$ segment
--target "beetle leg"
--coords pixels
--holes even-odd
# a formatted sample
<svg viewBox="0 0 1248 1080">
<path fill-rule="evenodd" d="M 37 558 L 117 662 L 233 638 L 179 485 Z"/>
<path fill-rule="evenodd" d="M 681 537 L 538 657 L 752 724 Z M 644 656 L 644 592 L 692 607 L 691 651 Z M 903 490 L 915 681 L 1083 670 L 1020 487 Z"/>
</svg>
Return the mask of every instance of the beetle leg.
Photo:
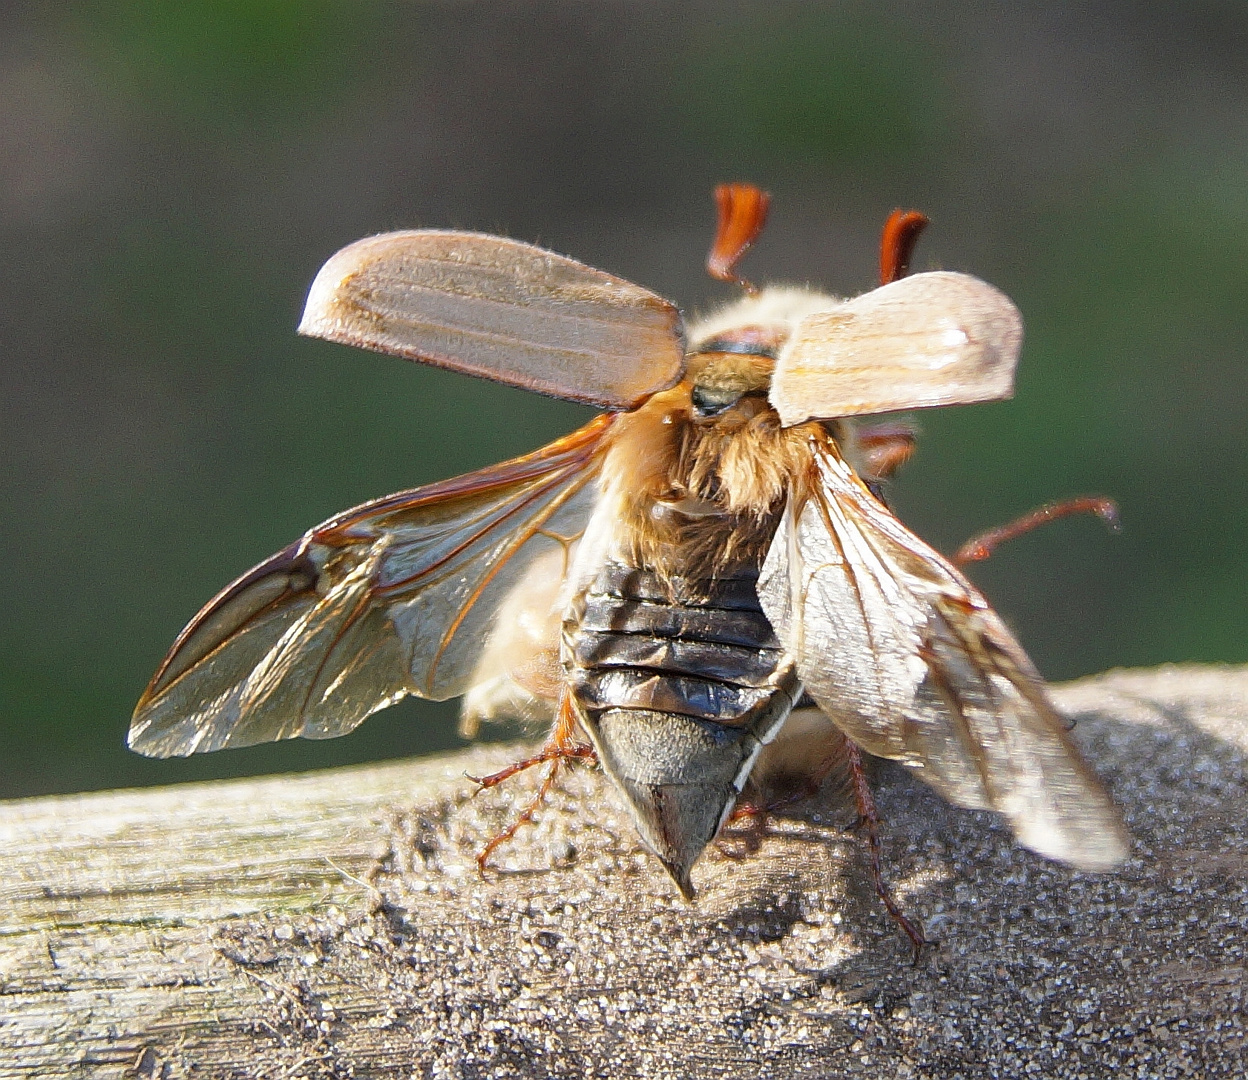
<svg viewBox="0 0 1248 1080">
<path fill-rule="evenodd" d="M 851 781 L 859 814 L 858 827 L 865 835 L 872 880 L 878 896 L 891 917 L 897 922 L 912 944 L 916 965 L 926 941 L 920 929 L 908 919 L 896 902 L 883 878 L 881 868 L 881 846 L 878 832 L 879 818 L 859 749 L 852 740 L 846 739 L 847 758 Z"/>
<path fill-rule="evenodd" d="M 513 764 L 493 774 L 483 777 L 468 777 L 482 790 L 496 786 L 513 776 L 534 766 L 546 763 L 551 764 L 534 798 L 512 823 L 491 839 L 477 856 L 478 868 L 484 873 L 489 859 L 496 848 L 513 837 L 521 827 L 530 822 L 552 788 L 556 777 L 564 762 L 570 760 L 597 760 L 593 747 L 576 741 L 577 719 L 566 695 L 562 700 L 555 725 L 547 742 L 536 755 Z"/>
<path fill-rule="evenodd" d="M 554 780 L 562 761 L 562 757 L 555 757 L 551 764 L 535 797 L 516 818 L 512 823 L 492 838 L 477 856 L 478 870 L 484 875 L 489 858 L 496 848 L 513 837 L 522 826 L 532 821 L 536 812 L 553 786 Z"/>
<path fill-rule="evenodd" d="M 761 786 L 751 779 L 725 824 L 731 825 L 741 821 L 749 821 L 745 831 L 732 839 L 741 839 L 746 847 L 741 855 L 726 849 L 722 842 L 718 845 L 721 852 L 729 858 L 738 858 L 757 852 L 765 835 L 770 817 L 780 810 L 815 797 L 823 788 L 825 783 L 845 760 L 839 746 L 847 740 L 839 736 L 836 752 L 826 754 L 813 769 L 799 776 L 787 773 L 781 777 L 769 776 L 768 781 Z M 780 785 L 777 794 L 777 781 Z"/>
<path fill-rule="evenodd" d="M 722 832 L 716 843 L 718 850 L 727 858 L 737 860 L 757 853 L 765 836 L 770 807 L 763 799 L 761 793 L 750 784 L 725 822 L 725 828 L 742 821 L 747 822 L 744 831 L 733 835 L 731 839 L 743 843 L 740 851 L 730 849 L 726 844 L 727 837 Z"/>
<path fill-rule="evenodd" d="M 499 785 L 514 776 L 535 766 L 552 762 L 557 763 L 565 759 L 581 759 L 596 760 L 596 755 L 592 747 L 582 744 L 575 744 L 564 746 L 548 742 L 537 754 L 512 764 L 497 772 L 483 777 L 468 775 L 467 779 L 478 785 L 480 791 Z"/>
<path fill-rule="evenodd" d="M 987 559 L 1000 544 L 1016 538 L 1048 522 L 1078 513 L 1093 513 L 1102 519 L 1112 531 L 1119 531 L 1120 525 L 1117 506 L 1111 499 L 1095 496 L 1083 496 L 1048 504 L 1030 512 L 1006 524 L 978 534 L 967 540 L 951 558 L 957 566 Z"/>
<path fill-rule="evenodd" d="M 722 854 L 729 858 L 740 858 L 757 853 L 766 834 L 769 820 L 775 812 L 813 797 L 818 793 L 827 774 L 825 773 L 816 778 L 812 777 L 803 780 L 799 788 L 774 799 L 766 799 L 761 791 L 747 789 L 726 821 L 726 826 L 742 821 L 747 821 L 746 829 L 732 838 L 741 840 L 745 849 L 739 853 L 728 850 L 721 840 L 717 845 Z"/>
</svg>

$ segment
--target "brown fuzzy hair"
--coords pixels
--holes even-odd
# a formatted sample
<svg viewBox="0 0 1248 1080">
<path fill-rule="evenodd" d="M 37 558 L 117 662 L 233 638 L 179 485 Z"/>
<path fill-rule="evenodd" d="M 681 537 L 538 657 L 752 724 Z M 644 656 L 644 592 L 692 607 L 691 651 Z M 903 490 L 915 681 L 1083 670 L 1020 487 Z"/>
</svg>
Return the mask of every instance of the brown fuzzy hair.
<svg viewBox="0 0 1248 1080">
<path fill-rule="evenodd" d="M 691 362 L 689 377 L 675 388 L 655 395 L 637 411 L 619 417 L 604 472 L 604 487 L 617 502 L 625 557 L 667 579 L 706 580 L 742 564 L 760 565 L 788 495 L 803 501 L 812 469 L 809 424 L 785 430 L 763 394 L 770 375 L 770 361 L 761 357 L 718 354 Z M 693 386 L 719 386 L 743 392 L 739 401 L 712 417 L 700 417 L 691 406 Z"/>
</svg>

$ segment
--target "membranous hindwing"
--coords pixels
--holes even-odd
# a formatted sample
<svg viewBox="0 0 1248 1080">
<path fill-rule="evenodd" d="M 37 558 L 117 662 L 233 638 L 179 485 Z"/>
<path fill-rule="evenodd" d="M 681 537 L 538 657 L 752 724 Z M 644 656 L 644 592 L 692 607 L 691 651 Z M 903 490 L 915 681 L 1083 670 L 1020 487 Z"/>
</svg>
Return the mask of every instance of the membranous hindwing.
<svg viewBox="0 0 1248 1080">
<path fill-rule="evenodd" d="M 805 689 L 851 739 L 871 753 L 905 762 L 955 804 L 1003 812 L 1025 847 L 1093 871 L 1111 868 L 1125 858 L 1126 838 L 1115 809 L 1071 742 L 1066 727 L 1029 659 L 984 598 L 948 561 L 912 534 L 875 499 L 844 461 L 834 443 L 812 431 L 818 479 L 807 499 L 786 509 L 764 564 L 758 587 L 763 608 L 793 656 Z"/>
<path fill-rule="evenodd" d="M 332 518 L 222 591 L 182 633 L 138 705 L 129 738 L 132 748 L 158 756 L 173 756 L 294 737 L 329 738 L 349 732 L 368 715 L 408 694 L 440 700 L 466 692 L 500 603 L 535 559 L 567 557 L 597 498 L 596 480 L 611 416 L 604 416 L 540 451 L 457 479 L 376 500 Z"/>
</svg>

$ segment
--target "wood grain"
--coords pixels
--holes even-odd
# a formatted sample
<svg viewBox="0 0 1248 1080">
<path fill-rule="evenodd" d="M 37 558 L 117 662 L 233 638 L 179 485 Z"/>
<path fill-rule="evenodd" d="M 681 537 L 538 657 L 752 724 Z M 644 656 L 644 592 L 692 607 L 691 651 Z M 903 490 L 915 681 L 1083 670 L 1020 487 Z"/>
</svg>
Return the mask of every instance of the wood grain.
<svg viewBox="0 0 1248 1080">
<path fill-rule="evenodd" d="M 736 833 L 697 865 L 698 904 L 686 906 L 636 841 L 591 771 L 571 776 L 535 825 L 502 852 L 503 870 L 478 878 L 472 856 L 532 790 L 524 783 L 475 798 L 464 774 L 508 760 L 515 748 L 479 748 L 449 757 L 298 776 L 0 803 L 0 1077 L 603 1077 L 977 1076 L 1242 1075 L 1245 1063 L 1245 943 L 1248 926 L 1248 669 L 1187 667 L 1111 674 L 1057 689 L 1083 747 L 1123 808 L 1135 842 L 1130 860 L 1116 875 L 1079 874 L 1020 850 L 992 815 L 952 810 L 901 769 L 881 767 L 876 792 L 887 819 L 886 870 L 904 906 L 937 940 L 917 967 L 873 897 L 846 806 L 831 796 L 773 822 L 757 853 Z"/>
</svg>

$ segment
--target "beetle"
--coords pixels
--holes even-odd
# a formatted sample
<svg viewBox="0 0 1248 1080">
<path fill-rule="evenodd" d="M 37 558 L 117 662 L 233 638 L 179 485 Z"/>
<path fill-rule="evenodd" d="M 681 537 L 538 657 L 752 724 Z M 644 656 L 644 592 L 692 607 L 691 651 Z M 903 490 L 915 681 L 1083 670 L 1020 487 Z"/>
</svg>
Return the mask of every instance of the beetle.
<svg viewBox="0 0 1248 1080">
<path fill-rule="evenodd" d="M 737 276 L 736 265 L 763 229 L 770 197 L 749 184 L 718 187 L 719 228 L 706 265 L 713 276 L 742 285 L 744 297 L 688 327 L 673 303 L 620 278 L 518 240 L 468 232 L 418 229 L 368 237 L 333 255 L 313 281 L 299 331 L 596 406 L 605 411 L 581 428 L 530 454 L 462 476 L 365 503 L 318 525 L 216 595 L 180 634 L 137 705 L 128 744 L 141 753 L 167 757 L 295 737 L 337 737 L 408 693 L 437 700 L 465 694 L 465 728 L 502 715 L 548 721 L 552 732 L 539 755 L 482 781 L 491 785 L 536 762 L 550 763 L 538 801 L 567 759 L 594 758 L 614 784 L 644 841 L 688 898 L 693 864 L 735 808 L 760 758 L 784 752 L 817 782 L 833 742 L 844 745 L 859 784 L 861 751 L 902 762 L 956 805 L 1002 812 L 1024 847 L 1088 870 L 1109 870 L 1124 858 L 1127 840 L 1114 806 L 1075 748 L 1040 676 L 1002 620 L 958 568 L 903 525 L 884 503 L 879 484 L 909 455 L 914 437 L 897 427 L 858 428 L 856 417 L 1010 397 L 1023 331 L 1018 310 L 1000 290 L 962 272 L 905 273 L 922 215 L 896 212 L 885 229 L 880 287 L 847 301 L 810 289 L 755 287 Z M 864 817 L 873 813 L 864 782 L 856 792 Z"/>
</svg>

